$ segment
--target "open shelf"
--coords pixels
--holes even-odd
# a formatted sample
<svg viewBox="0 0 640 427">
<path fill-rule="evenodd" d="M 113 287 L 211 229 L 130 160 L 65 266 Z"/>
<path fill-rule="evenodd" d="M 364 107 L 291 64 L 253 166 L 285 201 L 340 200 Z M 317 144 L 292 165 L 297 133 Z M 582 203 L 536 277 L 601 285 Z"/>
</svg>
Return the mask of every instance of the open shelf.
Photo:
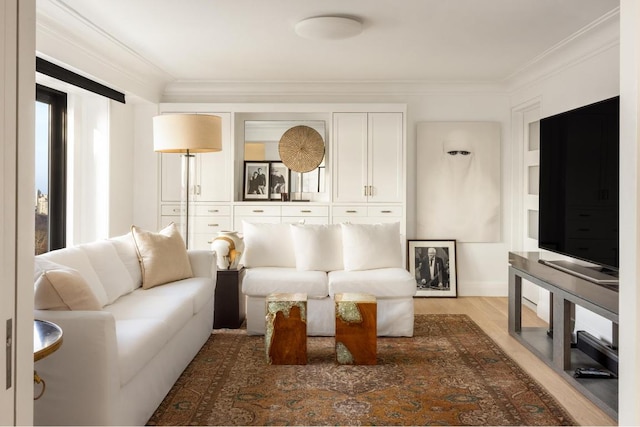
<svg viewBox="0 0 640 427">
<path fill-rule="evenodd" d="M 570 339 L 572 331 L 570 312 L 569 308 L 572 304 L 579 305 L 608 319 L 617 325 L 618 321 L 618 294 L 616 289 L 596 284 L 552 268 L 539 262 L 537 253 L 516 253 L 510 252 L 509 259 L 509 333 L 574 387 L 605 412 L 614 419 L 618 420 L 618 378 L 574 378 L 576 368 L 593 368 L 606 370 L 606 368 L 581 350 L 571 345 Z M 522 282 L 523 278 L 549 291 L 552 296 L 552 321 L 553 337 L 547 334 L 547 327 L 522 327 Z"/>
</svg>

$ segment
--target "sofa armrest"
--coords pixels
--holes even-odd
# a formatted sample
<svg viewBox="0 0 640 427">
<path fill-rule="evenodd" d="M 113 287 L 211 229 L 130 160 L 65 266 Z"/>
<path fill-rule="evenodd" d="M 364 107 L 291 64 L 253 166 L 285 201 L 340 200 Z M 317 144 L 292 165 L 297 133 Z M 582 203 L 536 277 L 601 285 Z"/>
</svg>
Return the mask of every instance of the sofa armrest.
<svg viewBox="0 0 640 427">
<path fill-rule="evenodd" d="M 34 421 L 36 425 L 113 425 L 116 417 L 120 386 L 115 320 L 111 313 L 104 311 L 66 311 L 34 310 L 35 319 L 49 320 L 60 326 L 63 332 L 62 345 L 57 351 L 35 363 L 34 368 L 46 383 L 46 389 L 42 397 L 34 403 Z"/>
<path fill-rule="evenodd" d="M 194 276 L 197 277 L 211 277 L 215 279 L 217 276 L 217 269 L 216 256 L 214 251 L 204 250 L 188 250 L 188 254 Z"/>
</svg>

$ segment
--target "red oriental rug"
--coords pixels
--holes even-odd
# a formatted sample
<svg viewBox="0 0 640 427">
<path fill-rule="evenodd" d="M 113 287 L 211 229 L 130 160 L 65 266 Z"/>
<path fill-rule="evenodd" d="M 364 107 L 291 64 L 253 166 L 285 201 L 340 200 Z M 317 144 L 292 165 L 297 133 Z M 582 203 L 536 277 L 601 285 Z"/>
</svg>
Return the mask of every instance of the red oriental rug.
<svg viewBox="0 0 640 427">
<path fill-rule="evenodd" d="M 184 372 L 150 420 L 147 425 L 494 425 L 576 425 L 574 421 L 562 407 L 491 340 L 468 316 L 435 314 L 415 316 L 415 336 L 411 338 L 378 338 L 377 366 L 340 366 L 335 363 L 334 340 L 330 337 L 308 337 L 308 364 L 303 366 L 270 366 L 266 362 L 263 336 L 247 336 L 245 330 L 216 330 Z"/>
</svg>

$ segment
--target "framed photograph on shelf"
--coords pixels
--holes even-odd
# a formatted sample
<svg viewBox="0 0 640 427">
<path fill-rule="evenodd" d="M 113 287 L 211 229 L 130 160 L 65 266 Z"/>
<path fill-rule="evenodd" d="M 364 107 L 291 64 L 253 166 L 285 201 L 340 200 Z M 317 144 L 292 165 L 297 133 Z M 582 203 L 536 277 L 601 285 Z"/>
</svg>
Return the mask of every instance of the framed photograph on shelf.
<svg viewBox="0 0 640 427">
<path fill-rule="evenodd" d="M 457 240 L 408 240 L 407 261 L 408 265 L 408 269 L 415 279 L 417 291 L 416 296 L 421 297 L 457 297 L 456 241 Z"/>
<path fill-rule="evenodd" d="M 244 187 L 243 200 L 269 200 L 269 178 L 270 162 L 248 161 L 244 161 Z"/>
<path fill-rule="evenodd" d="M 269 175 L 269 198 L 273 200 L 282 200 L 282 194 L 288 194 L 289 192 L 290 172 L 283 162 L 270 162 Z"/>
</svg>

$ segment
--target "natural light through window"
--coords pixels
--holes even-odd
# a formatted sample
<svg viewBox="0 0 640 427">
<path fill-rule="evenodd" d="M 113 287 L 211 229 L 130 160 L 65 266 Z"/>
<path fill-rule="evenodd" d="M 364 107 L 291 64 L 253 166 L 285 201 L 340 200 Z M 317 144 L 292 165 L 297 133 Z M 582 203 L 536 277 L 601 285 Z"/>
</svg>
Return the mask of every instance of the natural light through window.
<svg viewBox="0 0 640 427">
<path fill-rule="evenodd" d="M 35 253 L 37 255 L 48 251 L 49 245 L 49 146 L 49 104 L 36 101 L 35 158 Z"/>
</svg>

